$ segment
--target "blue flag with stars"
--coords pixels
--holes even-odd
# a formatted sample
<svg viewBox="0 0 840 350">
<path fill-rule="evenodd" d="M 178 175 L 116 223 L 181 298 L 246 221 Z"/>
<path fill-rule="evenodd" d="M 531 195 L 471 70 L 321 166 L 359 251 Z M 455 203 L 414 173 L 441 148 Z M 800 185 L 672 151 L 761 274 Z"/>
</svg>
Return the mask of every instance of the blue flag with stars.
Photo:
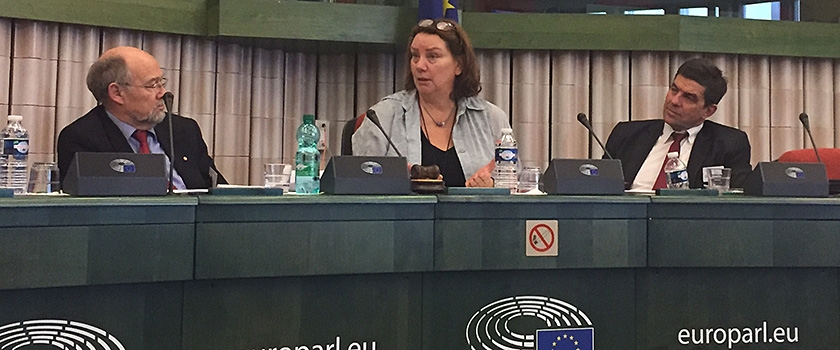
<svg viewBox="0 0 840 350">
<path fill-rule="evenodd" d="M 447 18 L 459 22 L 459 18 L 457 8 L 457 0 L 419 0 L 418 21 L 425 19 L 432 19 Z"/>
<path fill-rule="evenodd" d="M 537 345 L 536 350 L 594 350 L 594 328 L 569 328 L 565 329 L 537 330 Z"/>
</svg>

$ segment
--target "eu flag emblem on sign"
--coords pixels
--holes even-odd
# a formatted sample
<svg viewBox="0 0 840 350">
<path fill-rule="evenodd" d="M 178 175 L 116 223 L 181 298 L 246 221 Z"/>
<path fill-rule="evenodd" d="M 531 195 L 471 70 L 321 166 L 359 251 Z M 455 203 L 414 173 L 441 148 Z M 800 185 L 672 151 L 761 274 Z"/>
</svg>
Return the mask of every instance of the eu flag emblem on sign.
<svg viewBox="0 0 840 350">
<path fill-rule="evenodd" d="M 536 350 L 594 350 L 594 328 L 568 328 L 566 329 L 559 329 L 537 330 L 537 345 Z"/>
<path fill-rule="evenodd" d="M 419 0 L 418 17 L 418 21 L 425 19 L 432 19 L 447 18 L 459 22 L 459 19 L 457 10 L 457 0 Z"/>
</svg>

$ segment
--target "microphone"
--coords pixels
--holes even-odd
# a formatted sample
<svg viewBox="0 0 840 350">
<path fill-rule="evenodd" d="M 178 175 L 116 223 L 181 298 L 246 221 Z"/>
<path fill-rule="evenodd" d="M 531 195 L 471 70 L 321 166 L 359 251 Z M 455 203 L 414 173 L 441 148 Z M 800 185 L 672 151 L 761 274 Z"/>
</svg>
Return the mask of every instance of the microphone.
<svg viewBox="0 0 840 350">
<path fill-rule="evenodd" d="M 172 120 L 172 107 L 174 96 L 171 92 L 167 91 L 162 98 L 165 105 L 167 111 L 167 115 L 169 130 L 170 158 L 169 176 L 168 185 L 168 190 L 169 194 L 172 194 L 174 189 L 173 179 L 174 167 L 175 156 L 174 143 Z"/>
<path fill-rule="evenodd" d="M 817 160 L 818 163 L 822 163 L 812 134 L 810 128 L 809 122 L 809 118 L 807 114 L 803 112 L 799 115 L 799 119 L 801 122 L 809 137 L 813 147 Z"/>
<path fill-rule="evenodd" d="M 592 129 L 592 127 L 588 119 L 584 113 L 579 113 L 577 116 L 577 120 L 587 129 L 592 137 L 594 137 L 601 149 L 605 152 L 606 156 L 610 159 L 614 159 L 608 151 L 604 145 Z"/>
<path fill-rule="evenodd" d="M 366 113 L 367 118 L 379 129 L 386 138 L 389 143 L 390 147 L 393 147 L 399 157 L 404 157 L 393 143 L 390 137 L 384 130 L 381 125 L 379 120 L 374 110 L 370 109 Z M 386 151 L 387 154 L 387 148 Z"/>
</svg>

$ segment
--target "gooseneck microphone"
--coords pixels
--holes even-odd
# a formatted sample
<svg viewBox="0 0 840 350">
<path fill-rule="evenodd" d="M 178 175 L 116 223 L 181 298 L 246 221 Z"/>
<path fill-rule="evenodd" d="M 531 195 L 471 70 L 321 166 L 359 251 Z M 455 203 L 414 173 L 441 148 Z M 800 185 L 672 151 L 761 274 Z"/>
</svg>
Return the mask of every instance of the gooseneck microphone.
<svg viewBox="0 0 840 350">
<path fill-rule="evenodd" d="M 174 190 L 173 178 L 175 157 L 174 140 L 173 136 L 174 132 L 172 122 L 172 108 L 174 96 L 171 92 L 167 91 L 162 98 L 165 105 L 167 111 L 167 115 L 169 130 L 170 160 L 168 187 L 169 194 L 172 194 Z"/>
<path fill-rule="evenodd" d="M 822 163 L 817 149 L 818 149 L 814 141 L 814 139 L 810 129 L 809 118 L 807 114 L 803 112 L 799 115 L 799 119 L 801 122 L 809 137 L 816 156 L 817 160 L 818 163 Z"/>
<path fill-rule="evenodd" d="M 590 123 L 587 117 L 584 113 L 579 113 L 577 116 L 577 120 L 587 129 L 592 137 L 594 137 L 601 149 L 605 152 L 606 156 L 610 159 L 615 159 L 611 155 L 607 150 L 605 146 L 594 132 Z"/>
<path fill-rule="evenodd" d="M 374 110 L 370 109 L 366 113 L 367 118 L 379 129 L 386 138 L 389 143 L 390 147 L 391 147 L 395 150 L 399 157 L 404 157 L 393 143 L 388 133 L 386 133 L 381 125 L 379 120 Z M 387 148 L 386 153 L 387 155 Z"/>
</svg>

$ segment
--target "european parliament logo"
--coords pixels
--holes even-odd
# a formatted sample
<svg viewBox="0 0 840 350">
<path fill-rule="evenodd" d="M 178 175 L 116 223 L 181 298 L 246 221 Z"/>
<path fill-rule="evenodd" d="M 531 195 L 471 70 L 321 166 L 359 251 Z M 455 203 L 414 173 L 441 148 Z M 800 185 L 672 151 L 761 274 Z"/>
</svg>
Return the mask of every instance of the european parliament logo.
<svg viewBox="0 0 840 350">
<path fill-rule="evenodd" d="M 121 342 L 112 334 L 98 327 L 80 322 L 60 319 L 36 319 L 0 325 L 0 349 L 39 348 L 49 347 L 58 349 L 117 350 L 126 350 Z"/>
<path fill-rule="evenodd" d="M 594 328 L 591 321 L 585 313 L 568 302 L 544 296 L 528 295 L 530 296 L 515 296 L 497 300 L 484 306 L 472 316 L 466 327 L 466 340 L 472 350 L 594 350 Z"/>
<path fill-rule="evenodd" d="M 567 329 L 537 330 L 537 343 L 536 350 L 594 350 L 594 328 L 569 328 Z"/>
</svg>

